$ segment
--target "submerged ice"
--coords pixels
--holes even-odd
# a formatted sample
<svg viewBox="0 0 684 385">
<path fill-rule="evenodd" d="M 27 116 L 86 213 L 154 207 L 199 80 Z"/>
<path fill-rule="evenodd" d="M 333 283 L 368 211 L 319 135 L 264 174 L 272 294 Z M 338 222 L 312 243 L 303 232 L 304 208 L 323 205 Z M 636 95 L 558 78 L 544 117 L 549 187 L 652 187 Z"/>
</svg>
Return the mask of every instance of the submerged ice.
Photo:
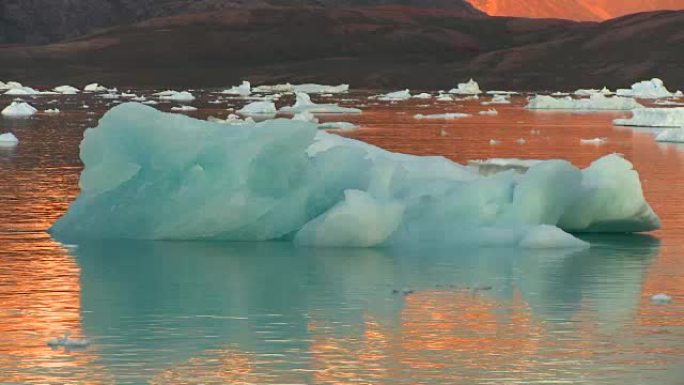
<svg viewBox="0 0 684 385">
<path fill-rule="evenodd" d="M 321 131 L 311 122 L 281 119 L 232 126 L 193 119 L 183 115 L 164 113 L 138 103 L 125 103 L 108 111 L 95 129 L 86 130 L 80 153 L 85 167 L 80 180 L 81 194 L 50 230 L 60 241 L 73 242 L 88 239 L 218 240 L 241 241 L 288 240 L 302 245 L 371 247 L 421 242 L 491 246 L 550 247 L 582 247 L 586 245 L 564 232 L 627 232 L 646 231 L 659 228 L 659 219 L 644 199 L 638 175 L 628 161 L 616 155 L 605 156 L 582 171 L 564 160 L 537 161 L 525 172 L 504 171 L 485 177 L 474 168 L 458 164 L 442 157 L 422 157 L 389 152 L 368 144 Z"/>
</svg>

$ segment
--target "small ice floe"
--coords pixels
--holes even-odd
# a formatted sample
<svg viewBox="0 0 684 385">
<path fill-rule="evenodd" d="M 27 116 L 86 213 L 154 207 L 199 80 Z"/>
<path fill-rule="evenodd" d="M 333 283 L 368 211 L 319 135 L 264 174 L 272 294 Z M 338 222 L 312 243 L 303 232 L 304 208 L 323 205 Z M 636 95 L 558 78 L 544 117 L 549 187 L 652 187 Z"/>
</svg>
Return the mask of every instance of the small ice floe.
<svg viewBox="0 0 684 385">
<path fill-rule="evenodd" d="M 120 95 L 116 93 L 109 92 L 104 94 L 99 95 L 100 98 L 108 100 L 114 100 L 119 99 Z"/>
<path fill-rule="evenodd" d="M 498 111 L 495 109 L 489 109 L 487 110 L 481 111 L 480 110 L 479 115 L 488 116 L 494 116 L 498 115 Z"/>
<path fill-rule="evenodd" d="M 492 139 L 490 139 L 489 144 L 492 145 L 498 145 L 502 143 L 498 140 Z"/>
<path fill-rule="evenodd" d="M 531 98 L 525 108 L 532 110 L 565 110 L 588 111 L 613 110 L 631 110 L 644 107 L 632 98 L 616 96 L 612 97 L 608 97 L 600 93 L 596 93 L 587 98 L 575 99 L 569 96 L 560 98 L 544 95 L 536 95 Z"/>
<path fill-rule="evenodd" d="M 135 96 L 130 99 L 130 100 L 134 102 L 143 102 L 147 101 L 147 98 L 143 96 Z"/>
<path fill-rule="evenodd" d="M 600 138 L 584 139 L 580 139 L 580 144 L 589 145 L 595 145 L 597 146 L 605 144 L 608 140 L 604 136 Z"/>
<path fill-rule="evenodd" d="M 331 85 L 326 85 L 311 83 L 306 83 L 292 86 L 292 92 L 298 93 L 299 92 L 311 94 L 332 94 L 347 93 L 350 87 L 349 84 L 341 84 L 333 86 Z"/>
<path fill-rule="evenodd" d="M 420 120 L 426 119 L 429 120 L 448 120 L 459 119 L 469 117 L 472 115 L 465 113 L 443 113 L 441 114 L 418 114 L 414 115 L 414 118 Z"/>
<path fill-rule="evenodd" d="M 651 302 L 655 304 L 668 304 L 672 302 L 672 297 L 666 294 L 662 293 L 654 295 L 651 298 Z"/>
<path fill-rule="evenodd" d="M 512 91 L 493 90 L 491 91 L 487 91 L 486 94 L 489 95 L 500 95 L 505 96 L 518 95 L 519 93 L 520 92 Z"/>
<path fill-rule="evenodd" d="M 628 119 L 615 119 L 613 122 L 614 125 L 625 126 L 659 127 L 684 127 L 684 107 L 677 107 L 673 108 L 640 108 L 632 111 L 632 118 Z"/>
<path fill-rule="evenodd" d="M 160 100 L 165 100 L 179 102 L 190 102 L 196 100 L 193 94 L 187 91 L 182 91 L 180 92 L 172 90 L 163 91 L 153 94 L 159 97 Z"/>
<path fill-rule="evenodd" d="M 309 122 L 311 123 L 318 124 L 319 120 L 310 112 L 308 111 L 304 111 L 302 112 L 296 113 L 292 118 L 292 120 L 299 121 Z"/>
<path fill-rule="evenodd" d="M 87 85 L 86 85 L 83 90 L 85 92 L 104 92 L 108 90 L 107 87 L 101 85 L 97 83 L 92 83 Z"/>
<path fill-rule="evenodd" d="M 412 98 L 417 99 L 431 99 L 432 97 L 432 95 L 428 93 L 418 93 L 420 94 L 413 95 Z"/>
<path fill-rule="evenodd" d="M 445 94 L 439 94 L 436 99 L 436 101 L 441 102 L 450 102 L 454 101 L 454 99 L 451 95 Z"/>
<path fill-rule="evenodd" d="M 178 112 L 192 112 L 197 111 L 197 108 L 192 106 L 184 105 L 182 106 L 173 107 L 172 106 L 171 111 Z"/>
<path fill-rule="evenodd" d="M 120 94 L 121 98 L 132 99 L 139 97 L 134 93 L 128 93 L 124 92 Z"/>
<path fill-rule="evenodd" d="M 516 143 L 521 145 L 526 143 L 526 140 L 524 138 L 520 138 L 516 140 Z"/>
<path fill-rule="evenodd" d="M 243 119 L 238 115 L 234 114 L 229 114 L 225 120 L 217 118 L 210 116 L 207 120 L 211 122 L 226 124 L 233 125 L 240 125 L 252 123 L 255 123 L 254 119 L 250 117 Z"/>
<path fill-rule="evenodd" d="M 555 92 L 550 94 L 551 96 L 558 97 L 568 96 L 571 94 L 567 92 Z"/>
<path fill-rule="evenodd" d="M 149 105 L 158 105 L 159 103 L 157 101 L 153 100 L 145 100 L 147 101 L 143 101 L 142 104 Z"/>
<path fill-rule="evenodd" d="M 323 123 L 320 123 L 318 126 L 319 129 L 328 130 L 336 130 L 351 131 L 355 130 L 359 128 L 359 126 L 352 123 L 346 122 L 327 122 Z"/>
<path fill-rule="evenodd" d="M 270 101 L 256 101 L 246 105 L 236 112 L 242 115 L 253 116 L 275 116 L 277 112 L 276 108 L 274 103 Z"/>
<path fill-rule="evenodd" d="M 440 136 L 444 137 L 448 135 L 447 131 L 443 129 L 441 129 L 440 132 Z"/>
<path fill-rule="evenodd" d="M 626 96 L 644 99 L 650 99 L 667 98 L 675 96 L 665 86 L 663 80 L 656 78 L 652 78 L 654 79 L 638 82 L 632 85 L 630 89 L 621 89 L 617 90 L 617 95 L 622 96 Z"/>
<path fill-rule="evenodd" d="M 409 89 L 405 89 L 405 90 L 396 91 L 385 94 L 379 95 L 376 96 L 377 100 L 384 101 L 404 101 L 410 99 L 412 96 Z"/>
<path fill-rule="evenodd" d="M 477 95 L 482 93 L 479 86 L 477 82 L 472 79 L 471 78 L 468 82 L 464 83 L 459 83 L 456 88 L 449 90 L 449 93 L 453 94 L 466 95 Z"/>
<path fill-rule="evenodd" d="M 241 85 L 231 87 L 231 88 L 222 91 L 221 94 L 229 95 L 242 96 L 249 96 L 251 93 L 251 85 L 249 81 L 242 81 Z"/>
<path fill-rule="evenodd" d="M 4 95 L 11 96 L 24 96 L 39 95 L 42 93 L 30 87 L 22 86 L 20 85 L 19 87 L 9 88 L 4 94 Z"/>
<path fill-rule="evenodd" d="M 362 112 L 362 110 L 355 108 L 342 107 L 336 104 L 317 104 L 311 101 L 311 99 L 309 95 L 305 93 L 296 93 L 296 100 L 294 105 L 282 107 L 280 110 L 281 112 L 292 113 L 310 112 L 312 114 L 357 114 Z"/>
<path fill-rule="evenodd" d="M 674 129 L 667 129 L 660 132 L 656 137 L 656 141 L 659 142 L 682 143 L 684 143 L 684 128 L 676 128 Z"/>
<path fill-rule="evenodd" d="M 59 114 L 61 111 L 59 109 L 55 108 L 53 109 L 47 109 L 43 111 L 46 114 Z"/>
<path fill-rule="evenodd" d="M 0 147 L 12 147 L 16 146 L 19 142 L 19 141 L 14 134 L 10 133 L 3 133 L 5 134 L 0 134 Z"/>
<path fill-rule="evenodd" d="M 64 333 L 63 337 L 54 338 L 47 341 L 47 345 L 54 348 L 62 347 L 69 348 L 84 348 L 89 346 L 90 344 L 89 340 L 85 339 L 70 338 L 71 333 L 67 331 Z"/>
<path fill-rule="evenodd" d="M 510 104 L 511 102 L 508 95 L 494 95 L 490 101 L 488 101 L 482 102 L 482 105 L 503 104 Z"/>
<path fill-rule="evenodd" d="M 602 88 L 604 89 L 580 89 L 576 90 L 574 94 L 578 96 L 591 96 L 597 94 L 603 95 L 605 96 L 615 94 L 606 87 Z"/>
<path fill-rule="evenodd" d="M 66 95 L 72 95 L 76 94 L 80 91 L 79 89 L 69 85 L 64 85 L 53 88 L 55 92 Z"/>
<path fill-rule="evenodd" d="M 530 129 L 530 134 L 533 135 L 537 136 L 541 134 L 541 130 L 537 129 L 532 129 L 531 131 Z"/>
<path fill-rule="evenodd" d="M 34 115 L 38 110 L 32 106 L 25 102 L 16 100 L 2 110 L 1 114 L 6 117 L 26 117 Z"/>
</svg>

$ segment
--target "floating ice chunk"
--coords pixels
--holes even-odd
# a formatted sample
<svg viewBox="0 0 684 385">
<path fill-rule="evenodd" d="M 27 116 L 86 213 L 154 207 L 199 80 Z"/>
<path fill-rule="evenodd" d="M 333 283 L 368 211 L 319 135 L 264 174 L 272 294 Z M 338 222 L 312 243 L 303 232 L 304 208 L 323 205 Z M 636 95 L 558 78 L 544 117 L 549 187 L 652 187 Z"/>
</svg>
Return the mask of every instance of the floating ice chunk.
<svg viewBox="0 0 684 385">
<path fill-rule="evenodd" d="M 334 86 L 309 83 L 305 84 L 294 85 L 292 91 L 296 93 L 319 94 L 335 94 L 344 93 L 348 92 L 349 88 L 349 84 L 342 84 Z"/>
<path fill-rule="evenodd" d="M 249 124 L 255 123 L 254 119 L 250 117 L 243 119 L 238 115 L 234 114 L 229 114 L 225 120 L 209 116 L 208 121 L 210 122 L 214 122 L 218 123 L 234 125 Z"/>
<path fill-rule="evenodd" d="M 482 93 L 479 86 L 477 82 L 472 79 L 465 83 L 458 83 L 457 87 L 447 91 L 452 94 L 469 95 L 477 95 Z"/>
<path fill-rule="evenodd" d="M 155 94 L 162 100 L 174 101 L 179 102 L 190 102 L 196 99 L 190 92 L 184 91 L 179 92 L 177 91 L 163 91 L 165 92 Z"/>
<path fill-rule="evenodd" d="M 656 137 L 656 141 L 661 142 L 684 143 L 684 128 L 676 128 L 672 129 L 666 129 L 659 133 Z"/>
<path fill-rule="evenodd" d="M 673 100 L 658 100 L 653 103 L 657 105 L 674 106 L 684 106 L 684 103 L 675 101 Z"/>
<path fill-rule="evenodd" d="M 563 96 L 568 96 L 571 94 L 567 92 L 555 92 L 550 95 L 556 97 Z"/>
<path fill-rule="evenodd" d="M 586 145 L 596 145 L 598 146 L 607 143 L 607 138 L 602 137 L 600 138 L 584 139 L 580 139 L 580 143 Z"/>
<path fill-rule="evenodd" d="M 478 113 L 479 115 L 494 116 L 498 115 L 498 111 L 495 109 L 490 109 L 482 111 L 481 111 Z"/>
<path fill-rule="evenodd" d="M 524 138 L 520 138 L 516 140 L 516 143 L 521 145 L 526 143 L 526 140 Z"/>
<path fill-rule="evenodd" d="M 313 114 L 357 114 L 363 112 L 359 109 L 355 108 L 342 107 L 335 104 L 317 104 L 312 102 L 309 95 L 305 93 L 297 93 L 295 104 L 292 106 L 285 106 L 280 109 L 281 112 L 292 113 L 309 112 Z"/>
<path fill-rule="evenodd" d="M 109 90 L 106 87 L 101 85 L 97 83 L 92 83 L 87 85 L 83 88 L 84 92 L 105 92 Z"/>
<path fill-rule="evenodd" d="M 10 105 L 4 108 L 1 113 L 3 116 L 10 117 L 27 117 L 33 115 L 37 112 L 37 109 L 27 103 L 19 101 L 13 101 Z"/>
<path fill-rule="evenodd" d="M 149 105 L 158 105 L 159 103 L 157 101 L 153 100 L 145 100 L 147 101 L 143 101 L 142 104 Z"/>
<path fill-rule="evenodd" d="M 110 100 L 114 100 L 119 99 L 120 95 L 115 93 L 107 92 L 109 93 L 105 93 L 98 96 L 99 97 L 103 99 Z"/>
<path fill-rule="evenodd" d="M 644 199 L 638 176 L 627 160 L 614 156 L 603 157 L 583 171 L 562 160 L 541 161 L 522 174 L 503 172 L 484 177 L 475 170 L 441 157 L 423 157 L 392 153 L 363 142 L 320 131 L 315 124 L 282 119 L 232 126 L 193 119 L 183 115 L 164 113 L 137 103 L 125 103 L 105 113 L 97 128 L 87 130 L 80 148 L 84 169 L 80 179 L 81 194 L 49 231 L 66 244 L 91 239 L 223 240 L 228 241 L 294 240 L 301 244 L 335 246 L 387 246 L 422 242 L 483 245 L 516 246 L 538 225 L 555 226 L 565 231 L 644 231 L 659 227 L 659 221 Z"/>
<path fill-rule="evenodd" d="M 61 111 L 59 109 L 55 108 L 53 109 L 48 109 L 44 110 L 44 113 L 49 114 L 59 114 Z"/>
<path fill-rule="evenodd" d="M 479 174 L 484 175 L 489 175 L 505 171 L 512 170 L 521 173 L 525 173 L 530 168 L 544 161 L 539 160 L 510 158 L 489 158 L 491 159 L 479 160 L 472 160 L 468 162 L 468 166 L 476 168 Z M 494 144 L 500 144 L 500 142 L 491 139 L 490 144 L 494 141 Z"/>
<path fill-rule="evenodd" d="M 3 133 L 5 134 L 0 134 L 0 147 L 12 147 L 16 146 L 19 142 L 19 141 L 14 134 L 10 133 Z"/>
<path fill-rule="evenodd" d="M 404 90 L 396 91 L 385 94 L 379 95 L 376 96 L 377 99 L 383 101 L 404 101 L 410 99 L 412 96 L 410 92 L 410 90 L 406 89 Z"/>
<path fill-rule="evenodd" d="M 268 85 L 262 85 L 254 88 L 252 92 L 273 93 L 290 93 L 294 92 L 295 86 L 289 83 L 284 84 Z"/>
<path fill-rule="evenodd" d="M 508 96 L 508 95 L 503 94 L 505 95 L 494 95 L 490 101 L 488 101 L 482 102 L 482 105 L 501 104 L 510 104 L 511 102 Z"/>
<path fill-rule="evenodd" d="M 63 337 L 48 340 L 47 345 L 54 348 L 58 347 L 73 348 L 84 348 L 90 345 L 89 340 L 85 339 L 80 339 L 70 338 L 70 332 L 66 332 Z"/>
<path fill-rule="evenodd" d="M 606 96 L 615 94 L 605 86 L 604 88 L 600 90 L 596 89 L 580 89 L 576 90 L 574 94 L 578 96 L 592 96 L 597 94 Z"/>
<path fill-rule="evenodd" d="M 245 96 L 249 96 L 251 93 L 251 85 L 249 81 L 242 81 L 242 83 L 238 86 L 234 86 L 221 92 L 223 94 L 234 95 Z"/>
<path fill-rule="evenodd" d="M 268 116 L 275 116 L 277 112 L 276 108 L 274 103 L 270 101 L 256 101 L 246 105 L 236 112 L 240 114 L 244 115 L 261 116 L 259 115 Z"/>
<path fill-rule="evenodd" d="M 668 304 L 672 302 L 672 297 L 666 294 L 662 293 L 654 295 L 651 298 L 651 302 L 655 304 Z"/>
<path fill-rule="evenodd" d="M 76 94 L 80 91 L 79 89 L 72 86 L 67 85 L 64 85 L 53 88 L 53 91 L 63 94 L 71 95 Z"/>
<path fill-rule="evenodd" d="M 494 90 L 492 91 L 487 91 L 486 94 L 488 95 L 492 95 L 497 96 L 497 95 L 501 96 L 505 96 L 518 95 L 519 93 L 515 91 L 506 91 Z"/>
<path fill-rule="evenodd" d="M 414 115 L 414 118 L 420 120 L 426 119 L 429 120 L 450 120 L 464 118 L 472 116 L 472 115 L 465 113 L 453 113 L 431 114 L 419 114 Z"/>
<path fill-rule="evenodd" d="M 537 95 L 531 98 L 526 108 L 529 109 L 568 110 L 593 111 L 594 110 L 631 110 L 637 108 L 644 107 L 631 98 L 617 97 L 607 97 L 602 94 L 598 93 L 593 95 L 589 98 L 575 99 L 571 97 L 557 98 L 544 95 Z"/>
<path fill-rule="evenodd" d="M 490 139 L 489 144 L 492 145 L 498 145 L 502 143 L 498 140 L 494 139 Z"/>
<path fill-rule="evenodd" d="M 292 118 L 292 120 L 303 121 L 317 124 L 318 120 L 311 112 L 307 111 L 302 111 L 304 112 L 296 113 Z"/>
<path fill-rule="evenodd" d="M 673 95 L 665 86 L 662 80 L 657 78 L 650 79 L 652 80 L 643 81 L 633 84 L 630 89 L 621 89 L 617 90 L 617 95 L 622 96 L 626 96 L 644 99 L 652 99 L 673 97 Z"/>
<path fill-rule="evenodd" d="M 545 225 L 541 225 L 533 228 L 527 232 L 519 243 L 519 247 L 529 249 L 569 248 L 586 248 L 590 247 L 590 244 L 578 239 L 555 226 Z"/>
<path fill-rule="evenodd" d="M 7 90 L 4 94 L 4 95 L 11 96 L 22 96 L 39 95 L 42 93 L 30 87 L 20 86 L 18 87 L 14 87 Z"/>
<path fill-rule="evenodd" d="M 124 92 L 119 95 L 123 98 L 130 99 L 132 100 L 138 97 L 135 93 L 130 93 Z"/>
<path fill-rule="evenodd" d="M 386 241 L 400 225 L 404 211 L 404 205 L 397 201 L 378 200 L 365 191 L 353 190 L 345 190 L 344 195 L 344 200 L 339 203 L 323 214 L 307 223 L 297 234 L 295 238 L 295 244 L 335 247 L 371 247 L 379 245 Z"/>
<path fill-rule="evenodd" d="M 477 95 L 470 95 L 472 96 L 467 96 L 458 98 L 454 98 L 451 100 L 458 101 L 474 101 L 479 100 L 479 96 Z"/>
<path fill-rule="evenodd" d="M 135 96 L 130 99 L 130 100 L 136 102 L 146 102 L 147 100 L 147 98 L 143 96 Z"/>
<path fill-rule="evenodd" d="M 420 94 L 413 95 L 412 98 L 417 99 L 431 99 L 432 97 L 432 95 L 428 93 L 418 93 Z"/>
<path fill-rule="evenodd" d="M 439 102 L 450 102 L 454 101 L 454 99 L 451 95 L 447 94 L 441 94 L 437 96 L 436 100 Z"/>
<path fill-rule="evenodd" d="M 171 110 L 171 111 L 178 112 L 192 112 L 197 111 L 197 108 L 192 106 L 185 105 L 181 106 L 172 107 Z"/>
<path fill-rule="evenodd" d="M 632 110 L 633 117 L 629 119 L 614 119 L 613 124 L 621 126 L 632 126 L 655 127 L 684 127 L 684 107 L 679 107 L 675 108 L 641 108 Z"/>
<path fill-rule="evenodd" d="M 359 128 L 359 126 L 352 123 L 346 122 L 323 122 L 325 123 L 320 123 L 318 126 L 319 129 L 328 130 L 338 130 L 351 131 L 355 130 Z"/>
</svg>

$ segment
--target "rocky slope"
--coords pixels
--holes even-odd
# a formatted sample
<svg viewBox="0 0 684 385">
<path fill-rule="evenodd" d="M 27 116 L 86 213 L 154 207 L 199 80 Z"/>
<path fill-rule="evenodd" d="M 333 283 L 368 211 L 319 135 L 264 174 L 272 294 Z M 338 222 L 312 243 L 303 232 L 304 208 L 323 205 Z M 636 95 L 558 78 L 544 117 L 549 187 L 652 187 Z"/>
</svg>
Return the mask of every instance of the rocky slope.
<svg viewBox="0 0 684 385">
<path fill-rule="evenodd" d="M 233 84 L 244 78 L 257 83 L 290 82 L 351 82 L 354 87 L 402 87 L 443 89 L 474 76 L 486 88 L 530 90 L 543 88 L 568 89 L 603 86 L 616 87 L 629 85 L 635 80 L 660 76 L 674 89 L 684 88 L 684 73 L 681 69 L 684 51 L 677 48 L 684 46 L 684 12 L 660 12 L 635 15 L 600 23 L 581 23 L 557 20 L 543 20 L 494 17 L 465 17 L 458 11 L 403 7 L 345 8 L 287 8 L 232 9 L 221 12 L 160 18 L 66 42 L 44 46 L 24 46 L 0 48 L 0 79 L 26 80 L 33 84 L 74 83 L 78 86 L 93 80 L 117 85 L 182 86 L 221 86 Z"/>
</svg>

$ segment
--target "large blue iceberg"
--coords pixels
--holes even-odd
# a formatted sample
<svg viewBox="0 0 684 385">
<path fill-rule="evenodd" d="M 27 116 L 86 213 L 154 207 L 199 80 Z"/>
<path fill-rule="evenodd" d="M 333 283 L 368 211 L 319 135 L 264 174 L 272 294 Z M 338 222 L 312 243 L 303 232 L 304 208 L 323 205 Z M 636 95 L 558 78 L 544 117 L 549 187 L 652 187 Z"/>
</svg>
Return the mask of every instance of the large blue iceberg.
<svg viewBox="0 0 684 385">
<path fill-rule="evenodd" d="M 510 170 L 483 177 L 476 168 L 458 164 L 442 157 L 421 157 L 389 152 L 362 142 L 319 131 L 313 123 L 280 119 L 234 126 L 197 120 L 186 116 L 164 113 L 140 104 L 127 103 L 113 108 L 102 118 L 97 128 L 86 130 L 80 153 L 85 167 L 80 180 L 81 194 L 50 230 L 58 240 L 71 243 L 95 239 L 258 241 L 283 240 L 311 246 L 369 247 L 423 242 L 479 246 L 582 247 L 587 245 L 565 232 L 639 232 L 657 229 L 661 223 L 644 198 L 639 178 L 631 163 L 616 154 L 603 157 L 582 171 L 564 160 L 541 161 L 522 174 Z"/>
</svg>

